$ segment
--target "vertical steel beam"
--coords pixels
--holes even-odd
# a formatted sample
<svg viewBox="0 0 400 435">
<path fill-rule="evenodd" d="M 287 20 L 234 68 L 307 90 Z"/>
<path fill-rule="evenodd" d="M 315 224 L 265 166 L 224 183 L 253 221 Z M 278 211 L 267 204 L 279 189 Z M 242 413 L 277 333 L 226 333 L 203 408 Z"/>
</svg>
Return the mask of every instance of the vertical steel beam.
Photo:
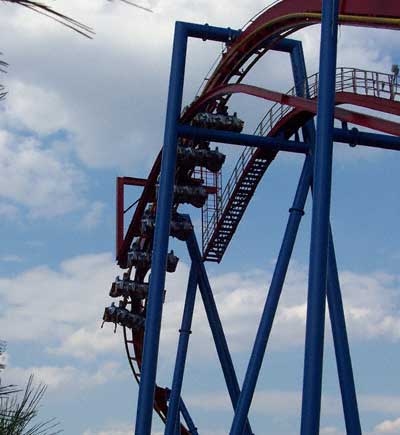
<svg viewBox="0 0 400 435">
<path fill-rule="evenodd" d="M 292 208 L 289 211 L 290 213 L 286 229 L 264 308 L 257 333 L 239 400 L 236 408 L 234 417 L 230 432 L 231 435 L 241 435 L 247 418 L 253 396 L 269 338 L 279 301 L 289 264 L 298 230 L 301 219 L 304 214 L 303 210 L 307 197 L 312 177 L 312 160 L 311 156 L 307 156 L 302 171 Z"/>
<path fill-rule="evenodd" d="M 124 184 L 123 177 L 117 177 L 116 184 L 116 256 L 117 258 L 124 239 Z"/>
<path fill-rule="evenodd" d="M 309 277 L 304 369 L 302 410 L 301 423 L 301 435 L 319 435 L 321 401 L 324 334 L 328 254 L 330 202 L 331 191 L 333 134 L 333 120 L 335 93 L 335 78 L 337 47 L 337 35 L 339 0 L 323 0 L 321 34 L 319 90 L 316 143 L 314 160 L 313 201 Z"/>
<path fill-rule="evenodd" d="M 180 406 L 182 385 L 187 353 L 193 315 L 197 286 L 197 268 L 192 264 L 190 271 L 184 308 L 184 311 L 180 331 L 179 329 L 180 334 L 176 359 L 172 385 L 169 402 L 168 412 L 165 431 L 165 435 L 173 435 L 175 430 L 176 424 L 178 420 Z"/>
<path fill-rule="evenodd" d="M 329 229 L 329 248 L 328 271 L 328 280 L 327 293 L 328 305 L 331 322 L 337 365 L 338 375 L 340 384 L 343 408 L 347 433 L 353 435 L 361 435 L 362 433 L 358 409 L 355 385 L 352 366 L 342 299 L 339 279 L 335 251 L 331 229 Z"/>
<path fill-rule="evenodd" d="M 345 320 L 339 280 L 333 240 L 331 229 L 329 231 L 329 248 L 327 297 L 336 356 L 338 375 L 340 383 L 343 408 L 344 412 L 347 433 L 354 435 L 361 435 L 361 428 L 353 373 Z M 305 97 L 309 97 L 307 75 L 301 41 L 288 40 L 287 45 L 289 46 L 296 89 L 296 94 Z M 310 143 L 314 148 L 315 129 L 314 120 L 307 123 L 303 128 L 303 134 L 305 142 Z"/>
<path fill-rule="evenodd" d="M 173 197 L 175 171 L 177 148 L 177 125 L 181 111 L 187 43 L 187 34 L 184 24 L 178 22 L 175 26 L 175 31 L 170 78 L 166 120 L 158 197 L 152 259 L 152 268 L 147 305 L 143 354 L 143 359 L 139 389 L 135 435 L 150 435 L 151 431 L 153 406 L 158 355 L 165 279 L 171 212 Z"/>
<path fill-rule="evenodd" d="M 203 301 L 209 323 L 222 369 L 233 408 L 236 409 L 240 393 L 239 385 L 225 336 L 212 291 L 202 259 L 201 254 L 194 232 L 190 236 L 187 241 L 187 246 L 192 263 L 196 265 L 198 269 L 198 280 L 199 288 Z M 244 434 L 252 434 L 250 426 L 248 422 L 246 422 Z"/>
</svg>

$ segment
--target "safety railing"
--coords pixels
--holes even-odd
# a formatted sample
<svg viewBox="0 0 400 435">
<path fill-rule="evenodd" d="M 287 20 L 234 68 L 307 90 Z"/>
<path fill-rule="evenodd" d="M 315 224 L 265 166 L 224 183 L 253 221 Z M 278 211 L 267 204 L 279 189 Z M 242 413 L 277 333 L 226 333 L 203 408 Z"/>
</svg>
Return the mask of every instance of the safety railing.
<svg viewBox="0 0 400 435">
<path fill-rule="evenodd" d="M 363 70 L 362 69 L 337 67 L 336 80 L 336 92 L 347 92 L 360 95 L 372 96 L 393 101 L 400 100 L 400 83 L 394 75 L 385 73 Z M 246 167 L 256 151 L 256 147 L 245 147 L 224 188 L 221 197 L 221 201 L 218 208 L 218 212 L 214 213 L 210 218 L 207 227 L 203 229 L 204 248 L 207 246 L 218 224 L 218 220 L 223 216 L 225 210 L 236 186 Z M 262 119 L 254 131 L 254 135 L 266 136 L 280 120 L 284 118 L 294 107 L 275 103 Z M 304 89 L 303 95 L 307 95 L 307 90 L 310 98 L 315 98 L 318 93 L 319 72 L 307 78 L 303 85 Z M 295 86 L 286 94 L 294 96 L 297 95 Z"/>
<path fill-rule="evenodd" d="M 400 83 L 398 83 L 397 78 L 390 74 L 383 73 L 351 68 L 344 68 L 342 67 L 337 69 L 336 78 L 336 92 L 349 92 L 355 94 L 370 96 L 392 100 L 400 99 Z M 263 136 L 269 133 L 276 124 L 279 121 L 289 112 L 293 109 L 291 106 L 283 105 L 279 103 L 275 103 L 260 122 L 253 134 Z M 309 98 L 315 98 L 318 93 L 319 72 L 307 78 L 303 85 L 305 96 L 308 86 Z M 297 95 L 294 86 L 287 94 L 293 96 Z"/>
</svg>

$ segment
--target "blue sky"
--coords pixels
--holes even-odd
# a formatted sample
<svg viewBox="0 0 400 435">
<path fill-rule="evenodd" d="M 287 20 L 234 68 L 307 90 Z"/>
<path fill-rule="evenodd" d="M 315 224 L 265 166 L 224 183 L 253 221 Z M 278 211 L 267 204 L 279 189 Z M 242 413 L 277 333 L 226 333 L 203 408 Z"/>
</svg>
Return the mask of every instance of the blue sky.
<svg viewBox="0 0 400 435">
<path fill-rule="evenodd" d="M 163 0 L 142 3 L 155 9 L 153 15 L 117 2 L 58 0 L 57 8 L 96 28 L 95 40 L 89 41 L 48 20 L 7 4 L 1 6 L 2 56 L 10 63 L 9 72 L 1 78 L 10 93 L 0 107 L 0 338 L 8 341 L 7 366 L 2 381 L 22 384 L 31 372 L 49 386 L 42 415 L 57 416 L 67 435 L 125 435 L 132 433 L 138 388 L 129 371 L 119 330 L 114 336 L 111 326 L 100 329 L 102 311 L 109 304 L 108 287 L 119 272 L 114 262 L 115 220 L 115 176 L 146 176 L 159 149 L 162 139 L 174 20 L 183 20 L 239 28 L 266 3 L 258 0 L 233 3 L 227 0 L 198 2 Z M 369 435 L 400 434 L 400 380 L 398 374 L 400 329 L 399 220 L 400 210 L 398 195 L 400 157 L 395 153 L 336 145 L 333 178 L 332 219 L 364 432 Z M 302 157 L 279 155 L 265 176 L 221 265 L 207 265 L 239 378 L 243 378 L 258 321 L 302 165 Z M 310 215 L 308 202 L 251 414 L 252 427 L 257 434 L 291 435 L 299 431 Z M 227 433 L 232 413 L 199 297 L 197 302 L 183 395 L 202 434 L 219 435 Z M 338 65 L 387 72 L 400 60 L 394 32 L 340 27 Z M 159 385 L 169 386 L 188 271 L 188 260 L 183 243 L 173 243 L 181 262 L 176 273 L 168 277 L 159 366 Z M 342 435 L 344 428 L 329 326 L 327 322 L 321 435 Z M 185 87 L 185 104 L 190 102 L 221 47 L 217 43 L 190 42 Z M 292 87 L 288 57 L 272 53 L 247 77 L 247 82 L 284 92 Z M 269 106 L 248 98 L 233 98 L 231 105 L 246 122 L 245 131 L 251 133 Z M 317 71 L 320 28 L 316 26 L 295 35 L 303 41 L 309 75 Z M 238 152 L 227 147 L 226 177 Z M 162 425 L 154 418 L 153 434 L 162 433 Z M 193 220 L 199 222 L 199 211 L 193 210 Z M 130 198 L 134 200 L 140 192 L 132 190 Z"/>
</svg>

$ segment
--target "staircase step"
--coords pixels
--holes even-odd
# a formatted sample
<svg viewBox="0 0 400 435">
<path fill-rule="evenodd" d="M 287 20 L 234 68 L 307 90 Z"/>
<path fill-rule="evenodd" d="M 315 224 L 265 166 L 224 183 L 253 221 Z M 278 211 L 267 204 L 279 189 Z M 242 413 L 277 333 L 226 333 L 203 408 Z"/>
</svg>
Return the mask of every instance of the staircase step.
<svg viewBox="0 0 400 435">
<path fill-rule="evenodd" d="M 233 190 L 227 203 L 229 208 L 222 211 L 222 215 L 218 223 L 218 231 L 216 222 L 212 224 L 213 232 L 209 232 L 210 236 L 209 240 L 214 239 L 208 248 L 206 259 L 210 261 L 220 261 L 225 252 L 227 247 L 230 242 L 257 187 L 266 170 L 271 162 L 271 159 L 258 157 L 253 160 L 250 160 L 246 165 L 247 172 L 242 174 L 238 179 L 238 184 Z"/>
</svg>

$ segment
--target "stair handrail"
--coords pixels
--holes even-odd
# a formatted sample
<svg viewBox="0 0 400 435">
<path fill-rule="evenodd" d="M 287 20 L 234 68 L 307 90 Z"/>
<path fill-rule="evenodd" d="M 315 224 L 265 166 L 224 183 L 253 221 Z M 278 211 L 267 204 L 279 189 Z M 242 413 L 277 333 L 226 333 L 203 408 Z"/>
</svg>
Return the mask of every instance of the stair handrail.
<svg viewBox="0 0 400 435">
<path fill-rule="evenodd" d="M 352 94 L 371 95 L 380 98 L 388 97 L 389 100 L 396 100 L 396 97 L 400 99 L 400 84 L 395 76 L 391 74 L 355 68 L 345 67 L 338 67 L 336 74 L 336 92 L 345 92 L 352 88 Z M 220 201 L 220 205 L 217 209 L 219 213 L 215 212 L 211 217 L 206 229 L 204 230 L 204 248 L 208 245 L 212 235 L 221 218 L 223 218 L 225 209 L 230 199 L 236 185 L 246 166 L 256 151 L 256 147 L 245 147 L 237 162 L 223 190 Z M 274 126 L 291 111 L 294 107 L 279 103 L 275 103 L 264 116 L 257 126 L 253 134 L 263 136 L 267 136 Z M 309 90 L 309 98 L 315 98 L 318 93 L 319 72 L 317 72 L 306 79 L 303 84 L 304 88 Z M 296 87 L 292 87 L 286 94 L 296 96 Z M 210 225 L 213 221 L 214 225 Z M 242 169 L 241 173 L 238 171 Z"/>
</svg>

